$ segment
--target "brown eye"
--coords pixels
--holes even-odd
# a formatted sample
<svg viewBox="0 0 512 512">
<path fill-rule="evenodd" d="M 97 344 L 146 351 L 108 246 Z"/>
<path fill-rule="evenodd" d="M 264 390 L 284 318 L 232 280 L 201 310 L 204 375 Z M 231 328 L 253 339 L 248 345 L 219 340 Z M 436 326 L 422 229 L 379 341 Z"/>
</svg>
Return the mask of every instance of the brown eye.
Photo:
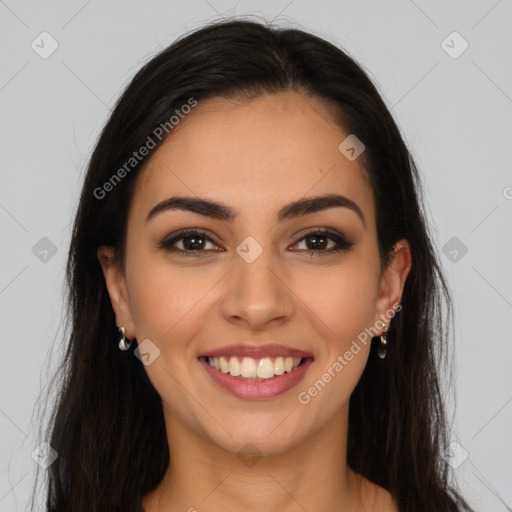
<svg viewBox="0 0 512 512">
<path fill-rule="evenodd" d="M 332 253 L 350 249 L 354 244 L 346 239 L 343 235 L 326 230 L 319 230 L 309 232 L 293 245 L 299 244 L 305 241 L 306 248 L 302 250 L 319 255 Z M 329 247 L 329 243 L 331 243 L 331 247 Z M 334 247 L 332 247 L 332 243 L 334 243 Z"/>
<path fill-rule="evenodd" d="M 187 229 L 168 239 L 165 239 L 158 244 L 159 248 L 163 249 L 169 252 L 182 253 L 187 256 L 200 256 L 201 253 L 206 253 L 219 250 L 217 245 L 208 237 L 204 231 L 193 229 Z M 295 243 L 294 246 L 305 244 L 305 248 L 301 249 L 293 249 L 294 251 L 311 253 L 309 254 L 325 255 L 347 250 L 351 248 L 355 244 L 347 240 L 342 234 L 326 230 L 315 230 L 308 233 Z M 207 248 L 208 244 L 212 244 L 213 248 Z"/>
<path fill-rule="evenodd" d="M 218 250 L 216 249 L 204 249 L 209 243 L 217 247 L 215 244 L 204 232 L 193 229 L 189 229 L 180 232 L 175 236 L 169 239 L 164 240 L 158 244 L 160 248 L 170 252 L 181 252 L 191 256 L 195 256 L 202 252 L 208 252 L 212 250 Z"/>
</svg>

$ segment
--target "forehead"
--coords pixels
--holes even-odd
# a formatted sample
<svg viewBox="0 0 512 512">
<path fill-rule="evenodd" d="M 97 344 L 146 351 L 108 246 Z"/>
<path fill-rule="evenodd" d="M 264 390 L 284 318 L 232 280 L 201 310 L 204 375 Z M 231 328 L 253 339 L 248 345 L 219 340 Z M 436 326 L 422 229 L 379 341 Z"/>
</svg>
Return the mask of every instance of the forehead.
<svg viewBox="0 0 512 512">
<path fill-rule="evenodd" d="M 348 135 L 335 121 L 327 105 L 316 99 L 293 92 L 282 92 L 243 102 L 222 98 L 214 98 L 202 101 L 174 128 L 171 134 L 146 163 L 139 177 L 132 206 L 141 215 L 146 214 L 156 203 L 174 195 L 207 197 L 231 204 L 241 213 L 266 215 L 270 209 L 278 210 L 281 205 L 304 196 L 332 193 L 340 193 L 359 203 L 369 217 L 373 218 L 373 205 L 371 189 L 360 158 L 350 162 L 337 148 Z"/>
</svg>

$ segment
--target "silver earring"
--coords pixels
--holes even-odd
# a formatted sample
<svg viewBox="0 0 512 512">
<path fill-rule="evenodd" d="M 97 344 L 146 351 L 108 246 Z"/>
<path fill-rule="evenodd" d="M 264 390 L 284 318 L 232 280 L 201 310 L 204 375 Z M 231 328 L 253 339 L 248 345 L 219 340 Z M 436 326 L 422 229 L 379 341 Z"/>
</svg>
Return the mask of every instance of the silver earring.
<svg viewBox="0 0 512 512">
<path fill-rule="evenodd" d="M 386 356 L 387 351 L 386 348 L 387 343 L 386 334 L 387 329 L 385 326 L 384 329 L 381 335 L 380 336 L 380 344 L 377 350 L 377 354 L 379 358 L 384 359 Z"/>
<path fill-rule="evenodd" d="M 120 350 L 125 351 L 129 349 L 131 344 L 133 340 L 127 342 L 125 336 L 125 327 L 123 326 L 118 328 L 121 334 L 121 340 L 120 340 L 118 345 Z"/>
</svg>

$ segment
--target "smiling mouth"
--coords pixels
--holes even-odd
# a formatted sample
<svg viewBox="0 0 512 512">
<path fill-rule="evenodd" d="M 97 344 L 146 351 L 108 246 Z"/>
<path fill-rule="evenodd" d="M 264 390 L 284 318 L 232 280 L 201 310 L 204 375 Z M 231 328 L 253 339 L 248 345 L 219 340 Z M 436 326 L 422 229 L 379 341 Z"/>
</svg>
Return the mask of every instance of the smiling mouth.
<svg viewBox="0 0 512 512">
<path fill-rule="evenodd" d="M 309 358 L 277 356 L 277 357 L 256 358 L 236 356 L 224 356 L 216 357 L 206 356 L 201 358 L 206 361 L 212 368 L 222 373 L 230 375 L 238 380 L 255 381 L 268 381 L 286 373 L 291 373 L 302 365 Z"/>
</svg>

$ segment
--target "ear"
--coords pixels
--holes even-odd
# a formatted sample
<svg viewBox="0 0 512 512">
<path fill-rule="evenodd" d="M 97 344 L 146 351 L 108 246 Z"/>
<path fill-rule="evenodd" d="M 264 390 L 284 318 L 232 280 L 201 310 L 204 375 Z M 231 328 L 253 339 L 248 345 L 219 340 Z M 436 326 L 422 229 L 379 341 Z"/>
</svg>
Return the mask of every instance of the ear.
<svg viewBox="0 0 512 512">
<path fill-rule="evenodd" d="M 113 247 L 101 246 L 97 252 L 97 256 L 101 265 L 111 302 L 116 318 L 116 323 L 118 327 L 124 326 L 126 330 L 125 334 L 128 339 L 135 338 L 135 332 L 131 310 L 127 288 L 124 274 L 115 259 L 115 251 Z"/>
<path fill-rule="evenodd" d="M 410 252 L 410 247 L 407 240 L 403 239 L 396 243 L 388 265 L 381 273 L 379 288 L 379 292 L 376 304 L 377 314 L 374 325 L 376 325 L 378 319 L 382 319 L 378 323 L 384 322 L 387 330 L 393 313 L 401 301 L 404 285 L 412 264 L 412 260 Z"/>
</svg>

